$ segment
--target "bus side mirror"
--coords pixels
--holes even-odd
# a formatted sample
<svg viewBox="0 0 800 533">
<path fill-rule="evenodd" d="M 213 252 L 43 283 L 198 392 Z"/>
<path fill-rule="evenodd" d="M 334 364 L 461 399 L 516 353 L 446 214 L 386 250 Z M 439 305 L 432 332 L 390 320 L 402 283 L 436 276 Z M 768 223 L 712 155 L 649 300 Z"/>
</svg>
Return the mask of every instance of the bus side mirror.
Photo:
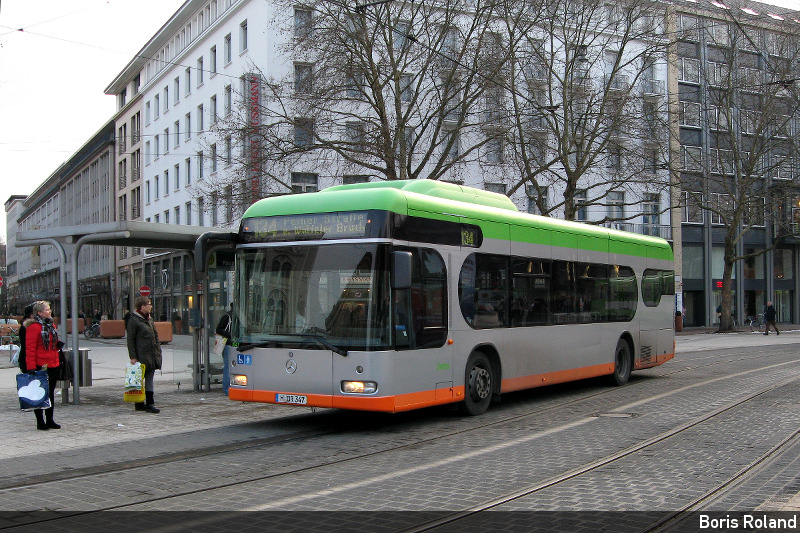
<svg viewBox="0 0 800 533">
<path fill-rule="evenodd" d="M 398 290 L 408 289 L 411 287 L 412 269 L 412 253 L 407 251 L 392 251 L 391 268 L 391 288 Z"/>
</svg>

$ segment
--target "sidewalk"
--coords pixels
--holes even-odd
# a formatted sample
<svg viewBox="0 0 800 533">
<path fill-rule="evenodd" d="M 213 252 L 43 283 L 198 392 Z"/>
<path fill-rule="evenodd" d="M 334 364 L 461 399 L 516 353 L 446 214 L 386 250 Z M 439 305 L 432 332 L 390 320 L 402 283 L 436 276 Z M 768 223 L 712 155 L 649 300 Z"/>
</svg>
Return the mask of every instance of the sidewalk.
<svg viewBox="0 0 800 533">
<path fill-rule="evenodd" d="M 0 426 L 7 437 L 0 453 L 5 481 L 21 477 L 63 476 L 65 471 L 76 469 L 100 469 L 103 465 L 193 452 L 197 450 L 265 438 L 280 438 L 297 430 L 293 424 L 264 424 L 268 420 L 280 417 L 304 415 L 309 411 L 301 408 L 264 404 L 232 402 L 222 393 L 220 385 L 212 385 L 212 392 L 196 392 L 192 390 L 191 371 L 191 336 L 177 336 L 171 344 L 163 345 L 164 369 L 156 374 L 155 391 L 156 405 L 163 410 L 158 414 L 134 411 L 134 406 L 122 402 L 124 372 L 128 357 L 124 339 L 89 341 L 81 340 L 80 348 L 89 348 L 92 362 L 93 385 L 80 388 L 80 405 L 63 404 L 58 390 L 56 395 L 55 420 L 63 426 L 61 430 L 37 431 L 33 413 L 20 411 L 16 393 L 15 376 L 19 369 L 11 367 L 7 359 L 0 361 Z M 694 327 L 676 335 L 677 358 L 682 350 L 706 350 L 796 343 L 800 342 L 800 330 L 782 330 L 781 336 L 753 333 L 715 334 Z M 800 511 L 800 494 L 785 504 L 783 511 Z M 225 427 L 237 424 L 235 432 Z M 42 460 L 43 455 L 52 459 Z"/>
</svg>

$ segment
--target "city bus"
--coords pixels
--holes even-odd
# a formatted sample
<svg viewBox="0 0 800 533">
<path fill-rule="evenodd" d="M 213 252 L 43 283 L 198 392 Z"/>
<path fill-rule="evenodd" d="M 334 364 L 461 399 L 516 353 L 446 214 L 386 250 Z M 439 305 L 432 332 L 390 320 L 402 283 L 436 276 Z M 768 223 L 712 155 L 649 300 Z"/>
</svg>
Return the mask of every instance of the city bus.
<svg viewBox="0 0 800 533">
<path fill-rule="evenodd" d="M 667 240 L 523 213 L 504 195 L 432 180 L 407 180 L 335 186 L 319 192 L 267 198 L 254 203 L 244 214 L 236 240 L 230 400 L 386 412 L 396 412 L 453 403 L 469 414 L 479 415 L 504 393 L 604 375 L 617 385 L 625 385 L 632 371 L 662 364 L 674 356 L 674 291 L 673 252 Z"/>
</svg>

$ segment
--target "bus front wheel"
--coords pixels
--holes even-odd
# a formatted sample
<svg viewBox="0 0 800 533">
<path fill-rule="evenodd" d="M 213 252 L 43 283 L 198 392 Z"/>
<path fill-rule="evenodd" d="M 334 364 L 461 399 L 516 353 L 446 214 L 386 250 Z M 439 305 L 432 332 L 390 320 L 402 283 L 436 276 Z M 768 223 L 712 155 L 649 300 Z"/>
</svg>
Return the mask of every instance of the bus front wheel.
<svg viewBox="0 0 800 533">
<path fill-rule="evenodd" d="M 463 409 L 467 414 L 475 416 L 484 413 L 488 408 L 491 402 L 493 393 L 494 379 L 492 366 L 486 355 L 480 352 L 475 352 L 470 357 L 466 365 L 465 378 L 465 399 L 463 403 Z"/>
<path fill-rule="evenodd" d="M 615 352 L 615 360 L 613 377 L 613 383 L 618 386 L 621 386 L 627 383 L 630 377 L 632 369 L 632 359 L 630 347 L 627 341 L 623 339 L 619 339 Z"/>
</svg>

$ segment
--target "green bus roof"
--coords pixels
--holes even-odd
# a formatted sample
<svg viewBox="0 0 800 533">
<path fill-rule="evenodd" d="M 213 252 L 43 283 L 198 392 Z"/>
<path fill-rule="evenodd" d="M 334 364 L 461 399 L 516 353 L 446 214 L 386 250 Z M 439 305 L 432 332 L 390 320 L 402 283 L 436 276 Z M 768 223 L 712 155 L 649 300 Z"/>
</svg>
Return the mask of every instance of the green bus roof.
<svg viewBox="0 0 800 533">
<path fill-rule="evenodd" d="M 519 212 L 511 200 L 504 195 L 439 181 L 422 179 L 373 182 L 331 187 L 317 193 L 293 194 L 262 199 L 247 209 L 242 218 L 378 209 L 405 215 L 423 216 L 431 219 L 458 221 L 479 225 L 486 238 L 491 238 L 609 252 L 672 261 L 673 253 L 670 244 L 663 239 L 615 230 L 586 224 Z M 552 235 L 562 235 L 563 239 L 554 240 Z"/>
</svg>

